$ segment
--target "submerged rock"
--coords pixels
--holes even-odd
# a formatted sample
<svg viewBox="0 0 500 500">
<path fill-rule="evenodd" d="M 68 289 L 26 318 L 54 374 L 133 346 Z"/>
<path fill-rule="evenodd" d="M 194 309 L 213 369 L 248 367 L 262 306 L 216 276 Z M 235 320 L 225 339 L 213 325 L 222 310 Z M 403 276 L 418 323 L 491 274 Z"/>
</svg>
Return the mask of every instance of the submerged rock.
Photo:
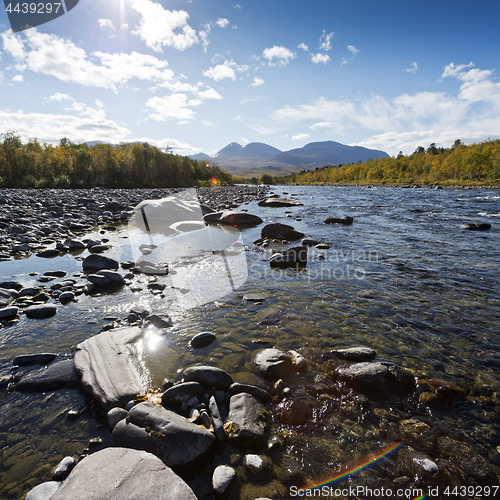
<svg viewBox="0 0 500 500">
<path fill-rule="evenodd" d="M 352 361 L 370 361 L 376 357 L 376 351 L 368 347 L 354 347 L 350 348 L 342 349 L 332 351 L 335 355 L 341 359 Z"/>
<path fill-rule="evenodd" d="M 288 354 L 278 349 L 271 348 L 269 349 L 264 349 L 257 354 L 254 361 L 258 369 L 265 378 L 276 380 L 280 378 L 285 378 L 294 372 L 292 360 Z"/>
<path fill-rule="evenodd" d="M 330 216 L 330 217 L 325 218 L 324 222 L 328 224 L 332 224 L 336 223 L 346 225 L 352 225 L 353 223 L 353 217 L 349 216 L 338 217 L 334 217 Z"/>
<path fill-rule="evenodd" d="M 207 346 L 211 344 L 216 338 L 216 337 L 213 333 L 209 332 L 201 332 L 193 337 L 190 341 L 190 345 L 194 348 L 202 348 Z"/>
<path fill-rule="evenodd" d="M 268 238 L 285 240 L 289 241 L 293 241 L 304 237 L 304 234 L 297 231 L 291 226 L 279 223 L 270 223 L 265 226 L 261 231 L 261 238 Z"/>
<path fill-rule="evenodd" d="M 270 266 L 278 268 L 302 267 L 307 264 L 307 254 L 308 256 L 307 248 L 303 246 L 298 247 L 294 247 L 286 250 L 282 252 L 279 252 L 273 255 L 270 260 Z"/>
<path fill-rule="evenodd" d="M 303 206 L 303 204 L 297 200 L 291 199 L 286 199 L 275 197 L 270 197 L 262 200 L 258 203 L 259 206 L 268 207 L 288 207 Z"/>
<path fill-rule="evenodd" d="M 14 388 L 19 391 L 28 392 L 43 392 L 67 388 L 72 388 L 78 386 L 78 378 L 72 358 L 54 363 L 45 368 L 38 370 L 29 372 L 21 378 Z"/>
<path fill-rule="evenodd" d="M 489 223 L 467 223 L 463 225 L 462 224 L 461 228 L 469 230 L 487 230 L 491 229 L 491 224 Z"/>
<path fill-rule="evenodd" d="M 19 366 L 27 366 L 35 364 L 41 364 L 45 365 L 51 362 L 56 358 L 57 354 L 53 353 L 41 353 L 37 354 L 20 355 L 14 358 L 13 364 Z"/>
</svg>

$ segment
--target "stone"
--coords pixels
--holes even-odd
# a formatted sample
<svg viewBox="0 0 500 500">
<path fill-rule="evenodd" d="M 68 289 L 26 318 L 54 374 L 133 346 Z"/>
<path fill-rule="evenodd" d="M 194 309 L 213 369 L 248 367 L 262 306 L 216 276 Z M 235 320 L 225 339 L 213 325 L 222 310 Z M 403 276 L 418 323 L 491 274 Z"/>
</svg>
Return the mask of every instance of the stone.
<svg viewBox="0 0 500 500">
<path fill-rule="evenodd" d="M 462 224 L 461 228 L 469 230 L 487 230 L 491 229 L 491 224 L 489 223 L 467 223 L 463 225 Z"/>
<path fill-rule="evenodd" d="M 67 273 L 66 271 L 48 271 L 44 273 L 44 276 L 55 277 L 60 277 L 58 278 L 64 277 L 68 274 Z"/>
<path fill-rule="evenodd" d="M 26 392 L 44 392 L 53 390 L 73 388 L 78 386 L 78 377 L 72 359 L 69 359 L 51 364 L 46 367 L 39 370 L 29 372 L 23 376 L 19 382 L 15 384 L 14 388 L 19 391 Z"/>
<path fill-rule="evenodd" d="M 250 475 L 257 477 L 264 473 L 267 473 L 271 468 L 272 463 L 269 457 L 252 454 L 246 454 L 243 462 L 245 471 Z"/>
<path fill-rule="evenodd" d="M 80 241 L 71 239 L 66 239 L 63 243 L 64 246 L 66 246 L 72 251 L 84 250 L 86 247 L 86 245 Z"/>
<path fill-rule="evenodd" d="M 312 409 L 306 404 L 298 400 L 289 398 L 284 398 L 274 409 L 280 423 L 288 425 L 303 425 L 307 423 L 312 419 L 313 415 Z"/>
<path fill-rule="evenodd" d="M 313 238 L 303 238 L 301 242 L 301 245 L 304 246 L 315 246 L 319 244 L 319 241 Z"/>
<path fill-rule="evenodd" d="M 261 447 L 265 442 L 265 407 L 253 396 L 246 393 L 242 393 L 231 396 L 229 406 L 229 413 L 226 422 L 226 427 L 230 442 L 238 447 Z"/>
<path fill-rule="evenodd" d="M 217 402 L 214 396 L 211 396 L 209 402 L 209 409 L 210 415 L 212 419 L 214 429 L 217 439 L 221 442 L 225 442 L 226 436 L 224 429 L 223 422 L 221 418 Z"/>
<path fill-rule="evenodd" d="M 40 293 L 41 289 L 37 287 L 25 287 L 19 291 L 19 294 L 22 296 L 28 296 L 32 297 L 37 295 Z"/>
<path fill-rule="evenodd" d="M 229 389 L 230 394 L 234 395 L 235 394 L 246 393 L 250 394 L 263 401 L 271 400 L 271 396 L 268 391 L 259 387 L 248 384 L 237 383 L 233 383 Z"/>
<path fill-rule="evenodd" d="M 39 353 L 41 354 L 36 354 L 20 355 L 14 358 L 13 364 L 19 366 L 27 366 L 31 365 L 38 364 L 46 365 L 54 361 L 58 354 L 52 353 Z"/>
<path fill-rule="evenodd" d="M 86 257 L 82 264 L 84 271 L 97 271 L 103 269 L 117 270 L 119 266 L 118 262 L 116 260 L 100 255 L 93 254 Z"/>
<path fill-rule="evenodd" d="M 302 267 L 307 264 L 307 254 L 308 256 L 307 248 L 303 246 L 298 247 L 294 247 L 275 254 L 271 256 L 270 262 L 270 266 L 279 268 Z"/>
<path fill-rule="evenodd" d="M 15 281 L 3 281 L 1 282 L 0 283 L 0 288 L 5 289 L 12 289 L 18 291 L 20 291 L 23 287 L 24 286 L 20 283 Z"/>
<path fill-rule="evenodd" d="M 192 490 L 188 485 L 157 457 L 145 451 L 116 447 L 111 447 L 99 451 L 88 456 L 78 464 L 51 499 L 52 500 L 87 499 L 100 500 L 116 500 L 120 499 L 135 500 L 156 500 L 161 496 L 162 500 L 197 500 Z"/>
<path fill-rule="evenodd" d="M 155 315 L 150 315 L 146 318 L 146 322 L 145 327 L 153 326 L 157 328 L 163 329 L 164 328 L 172 327 L 173 325 L 171 318 L 167 315 L 161 314 L 163 315 L 159 315 L 153 314 Z"/>
<path fill-rule="evenodd" d="M 261 238 L 281 239 L 282 240 L 293 241 L 304 237 L 304 234 L 297 231 L 291 226 L 278 223 L 270 223 L 265 226 L 261 231 Z"/>
<path fill-rule="evenodd" d="M 292 350 L 287 353 L 291 356 L 292 363 L 298 373 L 306 373 L 307 371 L 307 362 L 305 358 L 299 353 L 296 351 Z"/>
<path fill-rule="evenodd" d="M 194 348 L 202 348 L 207 346 L 211 344 L 216 338 L 216 337 L 213 333 L 209 332 L 201 332 L 193 337 L 190 341 L 190 345 Z M 1 315 L 1 310 L 0 313 Z"/>
<path fill-rule="evenodd" d="M 147 309 L 141 306 L 133 306 L 135 307 L 131 308 L 129 312 L 135 314 L 140 317 L 142 318 L 146 318 L 150 313 Z"/>
<path fill-rule="evenodd" d="M 38 257 L 47 258 L 50 258 L 58 256 L 60 253 L 58 249 L 47 249 L 36 253 L 37 258 Z"/>
<path fill-rule="evenodd" d="M 146 391 L 140 376 L 132 362 L 132 355 L 129 349 L 129 344 L 133 343 L 142 333 L 138 327 L 125 327 L 106 331 L 88 339 L 77 345 L 75 357 L 75 367 L 81 375 L 82 384 L 85 390 L 94 396 L 106 411 L 116 406 L 124 406 L 129 400 L 134 399 L 140 394 Z"/>
<path fill-rule="evenodd" d="M 411 393 L 415 390 L 415 380 L 413 374 L 409 371 L 391 362 L 361 362 L 359 363 L 347 364 L 337 368 L 336 373 L 339 379 L 346 382 L 357 389 L 362 392 L 368 392 L 372 394 L 383 393 L 394 393 L 399 395 L 403 395 Z"/>
<path fill-rule="evenodd" d="M 110 247 L 107 245 L 101 244 L 97 244 L 99 245 L 94 245 L 90 247 L 89 248 L 89 252 L 92 254 L 98 254 L 103 252 L 109 249 Z"/>
<path fill-rule="evenodd" d="M 57 313 L 57 306 L 54 304 L 44 304 L 40 305 L 33 305 L 28 307 L 25 311 L 26 316 L 31 319 L 42 319 L 47 318 L 53 316 Z"/>
<path fill-rule="evenodd" d="M 87 280 L 91 282 L 95 287 L 105 287 L 110 286 L 112 285 L 112 281 L 108 278 L 99 274 L 91 274 L 86 276 Z"/>
<path fill-rule="evenodd" d="M 263 200 L 259 201 L 258 205 L 264 207 L 288 207 L 303 206 L 303 204 L 297 200 L 291 199 L 287 199 L 275 197 L 271 197 Z"/>
<path fill-rule="evenodd" d="M 233 382 L 232 377 L 225 371 L 215 367 L 209 366 L 196 366 L 187 368 L 182 372 L 184 381 L 196 381 L 208 388 L 223 389 L 228 389 Z"/>
<path fill-rule="evenodd" d="M 48 481 L 38 485 L 28 492 L 24 500 L 50 500 L 57 490 L 58 490 L 62 483 L 59 481 Z"/>
<path fill-rule="evenodd" d="M 188 421 L 178 414 L 149 402 L 138 404 L 131 409 L 126 420 L 122 420 L 116 424 L 112 434 L 112 441 L 114 446 L 120 446 L 148 451 L 158 457 L 167 465 L 171 467 L 190 467 L 196 464 L 205 456 L 215 439 L 212 433 Z"/>
<path fill-rule="evenodd" d="M 74 292 L 70 291 L 66 291 L 62 293 L 61 293 L 58 298 L 61 303 L 68 303 L 74 300 L 75 299 L 75 295 Z"/>
<path fill-rule="evenodd" d="M 370 361 L 376 357 L 376 352 L 374 349 L 367 347 L 354 347 L 350 348 L 337 350 L 332 351 L 335 355 L 341 359 L 352 361 Z"/>
<path fill-rule="evenodd" d="M 332 224 L 336 223 L 346 225 L 352 225 L 353 223 L 353 219 L 351 216 L 335 217 L 331 217 L 331 216 L 325 218 L 324 222 L 328 224 Z"/>
<path fill-rule="evenodd" d="M 235 483 L 237 478 L 237 474 L 235 470 L 231 467 L 224 465 L 218 465 L 214 471 L 212 478 L 212 488 L 217 499 L 225 498 L 228 495 L 231 488 Z"/>
<path fill-rule="evenodd" d="M 95 274 L 102 276 L 103 276 L 110 280 L 113 285 L 122 285 L 126 282 L 125 281 L 122 275 L 119 273 L 115 271 L 108 270 L 102 269 L 104 270 L 100 270 Z"/>
<path fill-rule="evenodd" d="M 267 379 L 276 380 L 280 378 L 285 378 L 294 372 L 292 361 L 288 354 L 280 350 L 272 348 L 261 350 L 258 354 L 257 354 L 254 361 L 260 373 Z"/>
<path fill-rule="evenodd" d="M 115 427 L 118 422 L 126 418 L 128 414 L 128 413 L 125 409 L 117 407 L 110 409 L 107 415 L 107 419 L 109 427 L 112 429 Z"/>
<path fill-rule="evenodd" d="M 64 480 L 69 474 L 76 464 L 75 458 L 68 456 L 61 460 L 61 461 L 56 467 L 52 474 L 52 479 L 58 481 Z"/>
<path fill-rule="evenodd" d="M 410 477 L 417 477 L 425 480 L 429 480 L 439 472 L 439 467 L 429 456 L 421 452 L 419 452 L 410 447 L 406 447 L 398 453 L 398 460 L 400 464 L 400 469 L 401 473 Z"/>
<path fill-rule="evenodd" d="M 235 227 L 242 226 L 246 227 L 260 225 L 263 221 L 261 218 L 255 215 L 240 211 L 223 210 L 225 211 L 206 214 L 203 218 L 204 221 L 208 223 L 218 223 Z"/>
<path fill-rule="evenodd" d="M 182 403 L 189 401 L 192 397 L 196 396 L 197 397 L 202 395 L 205 391 L 204 387 L 198 382 L 191 381 L 193 382 L 186 382 L 174 385 L 165 390 L 162 396 L 162 404 L 175 409 L 182 406 Z"/>
<path fill-rule="evenodd" d="M 1 309 L 0 310 L 0 320 L 11 320 L 17 317 L 19 312 L 19 308 L 14 306 L 10 306 L 12 307 L 5 307 Z"/>
</svg>

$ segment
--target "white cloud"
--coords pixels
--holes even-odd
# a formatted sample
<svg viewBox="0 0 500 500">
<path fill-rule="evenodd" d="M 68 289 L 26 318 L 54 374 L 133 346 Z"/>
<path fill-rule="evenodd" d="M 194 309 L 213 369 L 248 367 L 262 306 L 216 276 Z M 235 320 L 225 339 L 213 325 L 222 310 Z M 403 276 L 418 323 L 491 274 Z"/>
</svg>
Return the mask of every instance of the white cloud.
<svg viewBox="0 0 500 500">
<path fill-rule="evenodd" d="M 263 79 L 256 77 L 254 77 L 253 83 L 250 85 L 255 86 L 255 87 L 264 85 L 265 81 Z"/>
<path fill-rule="evenodd" d="M 127 30 L 129 27 L 130 26 L 126 23 L 125 23 L 123 24 L 122 25 L 122 29 Z"/>
<path fill-rule="evenodd" d="M 206 119 L 202 119 L 201 122 L 202 125 L 206 127 L 216 127 L 216 124 Z"/>
<path fill-rule="evenodd" d="M 415 73 L 417 71 L 418 67 L 417 63 L 415 62 L 413 62 L 413 63 L 410 67 L 405 69 L 406 72 Z"/>
<path fill-rule="evenodd" d="M 217 82 L 218 81 L 226 79 L 230 79 L 234 81 L 236 80 L 236 74 L 235 70 L 231 66 L 231 62 L 227 61 L 223 64 L 220 64 L 214 67 L 212 67 L 205 71 L 203 71 L 203 75 L 208 78 L 212 79 Z"/>
<path fill-rule="evenodd" d="M 358 54 L 359 52 L 359 50 L 355 48 L 356 47 L 352 45 L 348 45 L 347 48 L 353 55 L 354 56 Z"/>
<path fill-rule="evenodd" d="M 341 67 L 347 64 L 347 60 L 344 58 L 342 58 L 342 60 L 340 64 L 340 68 Z"/>
<path fill-rule="evenodd" d="M 319 53 L 317 54 L 313 54 L 311 57 L 311 61 L 316 64 L 320 63 L 321 62 L 325 64 L 325 66 L 327 62 L 331 60 L 329 55 L 327 54 L 323 54 Z"/>
<path fill-rule="evenodd" d="M 149 116 L 153 119 L 160 121 L 164 121 L 167 119 L 190 120 L 195 117 L 195 113 L 190 107 L 201 104 L 201 100 L 190 100 L 186 94 L 172 94 L 168 96 L 160 97 L 155 96 L 151 98 L 146 102 L 146 106 L 152 108 L 155 112 Z"/>
<path fill-rule="evenodd" d="M 187 154 L 185 155 L 200 153 L 203 149 L 191 146 L 190 144 L 181 142 L 176 139 L 166 138 L 159 140 L 154 140 L 145 138 L 143 139 L 134 139 L 129 142 L 133 142 L 136 140 L 140 142 L 146 142 L 159 148 L 164 148 L 168 147 L 172 149 L 175 153 L 180 154 Z"/>
<path fill-rule="evenodd" d="M 224 18 L 220 18 L 218 19 L 217 19 L 216 23 L 219 27 L 223 29 L 227 27 L 230 23 L 228 19 Z"/>
<path fill-rule="evenodd" d="M 211 99 L 220 100 L 224 98 L 216 91 L 212 88 L 206 89 L 208 90 L 198 92 L 198 96 L 202 99 Z"/>
<path fill-rule="evenodd" d="M 318 128 L 330 128 L 332 127 L 332 123 L 330 122 L 319 122 L 314 124 L 309 127 L 310 129 L 315 130 Z"/>
<path fill-rule="evenodd" d="M 460 73 L 462 73 L 464 69 L 475 66 L 474 65 L 473 61 L 466 65 L 461 65 L 455 66 L 453 62 L 451 63 L 445 67 L 440 80 L 450 76 L 455 76 Z"/>
<path fill-rule="evenodd" d="M 116 31 L 116 29 L 112 21 L 108 19 L 98 19 L 98 23 L 101 29 L 106 28 L 107 28 L 113 31 Z"/>
<path fill-rule="evenodd" d="M 282 46 L 274 46 L 271 48 L 266 48 L 263 52 L 263 57 L 269 61 L 268 65 L 272 66 L 278 64 L 285 66 L 290 60 L 295 58 L 297 55 L 287 48 Z M 273 59 L 277 59 L 277 63 L 273 63 Z"/>
<path fill-rule="evenodd" d="M 240 10 L 242 10 L 242 6 L 239 4 L 237 4 L 233 7 Z"/>
<path fill-rule="evenodd" d="M 21 75 L 17 75 L 12 78 L 12 81 L 18 83 L 22 83 L 23 81 L 23 76 Z"/>
<path fill-rule="evenodd" d="M 302 141 L 306 140 L 310 138 L 310 135 L 305 133 L 302 133 L 292 136 L 291 140 L 296 141 Z"/>
<path fill-rule="evenodd" d="M 49 98 L 50 101 L 55 101 L 70 100 L 74 100 L 73 98 L 66 94 L 61 94 L 63 93 L 56 92 L 55 94 L 50 97 Z"/>
<path fill-rule="evenodd" d="M 145 42 L 147 46 L 158 52 L 163 52 L 162 47 L 171 47 L 182 51 L 199 42 L 196 31 L 187 24 L 189 17 L 188 13 L 184 11 L 171 11 L 164 9 L 161 5 L 150 0 L 131 0 L 131 7 L 142 15 L 138 29 L 131 32 Z"/>
<path fill-rule="evenodd" d="M 308 52 L 309 48 L 306 44 L 302 42 L 303 43 L 301 43 L 296 47 L 301 49 Z"/>
<path fill-rule="evenodd" d="M 320 44 L 319 46 L 320 50 L 324 50 L 327 51 L 331 50 L 332 46 L 331 45 L 331 38 L 334 36 L 335 32 L 327 33 L 324 29 L 320 38 Z"/>
<path fill-rule="evenodd" d="M 130 54 L 118 53 L 112 54 L 100 52 L 94 52 L 89 56 L 83 48 L 79 47 L 69 40 L 55 35 L 38 32 L 35 28 L 24 32 L 24 41 L 18 34 L 14 35 L 6 31 L 2 35 L 4 49 L 17 60 L 15 67 L 20 71 L 29 70 L 35 73 L 49 75 L 65 82 L 77 83 L 86 86 L 99 87 L 117 91 L 117 85 L 122 85 L 134 78 L 142 80 L 165 82 L 174 79 L 174 73 L 167 68 L 168 62 L 151 56 L 134 52 Z M 98 65 L 95 61 L 101 61 Z"/>
<path fill-rule="evenodd" d="M 206 23 L 203 27 L 203 30 L 200 30 L 198 34 L 199 34 L 204 50 L 205 54 L 207 52 L 207 48 L 210 42 L 208 38 L 209 35 L 211 31 L 211 27 L 210 23 Z"/>
</svg>

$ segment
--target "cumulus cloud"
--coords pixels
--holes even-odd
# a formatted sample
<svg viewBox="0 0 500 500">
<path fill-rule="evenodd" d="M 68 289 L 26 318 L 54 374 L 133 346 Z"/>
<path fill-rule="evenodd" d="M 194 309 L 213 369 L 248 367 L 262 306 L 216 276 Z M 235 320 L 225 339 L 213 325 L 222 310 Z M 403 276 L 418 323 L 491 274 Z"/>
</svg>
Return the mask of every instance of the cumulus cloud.
<svg viewBox="0 0 500 500">
<path fill-rule="evenodd" d="M 11 31 L 2 33 L 2 37 L 4 49 L 16 60 L 15 68 L 21 71 L 29 70 L 35 73 L 52 76 L 64 82 L 77 83 L 84 86 L 99 87 L 117 91 L 117 85 L 122 85 L 134 78 L 142 80 L 163 82 L 172 80 L 174 76 L 173 72 L 167 68 L 168 62 L 151 56 L 134 52 L 130 54 L 95 52 L 89 56 L 83 48 L 79 47 L 69 40 L 52 34 L 38 32 L 35 28 L 24 32 L 24 39 L 17 34 L 13 36 Z M 96 64 L 96 59 L 101 64 Z"/>
<path fill-rule="evenodd" d="M 302 42 L 303 43 L 301 43 L 296 47 L 301 49 L 308 52 L 309 48 L 306 44 Z"/>
<path fill-rule="evenodd" d="M 301 141 L 306 140 L 310 138 L 310 135 L 305 133 L 302 133 L 292 136 L 291 140 L 296 141 Z"/>
<path fill-rule="evenodd" d="M 158 52 L 163 52 L 163 47 L 171 47 L 182 51 L 199 42 L 196 31 L 187 24 L 189 17 L 188 13 L 184 11 L 171 11 L 164 9 L 161 5 L 150 0 L 131 0 L 131 6 L 142 16 L 138 28 L 131 33 L 140 38 L 149 47 Z"/>
<path fill-rule="evenodd" d="M 418 67 L 417 63 L 415 62 L 413 62 L 413 63 L 410 67 L 405 69 L 406 72 L 415 73 L 417 71 Z"/>
<path fill-rule="evenodd" d="M 272 46 L 274 47 L 264 49 L 262 56 L 270 62 L 267 63 L 271 66 L 276 65 L 280 65 L 285 66 L 290 60 L 295 58 L 297 55 L 287 48 L 282 46 Z M 276 60 L 276 62 L 273 61 Z"/>
<path fill-rule="evenodd" d="M 325 64 L 325 66 L 327 62 L 331 60 L 329 55 L 327 54 L 323 54 L 319 53 L 317 54 L 313 54 L 311 57 L 312 62 L 316 64 L 317 64 L 321 62 Z"/>
<path fill-rule="evenodd" d="M 199 31 L 199 35 L 202 42 L 203 48 L 205 53 L 207 52 L 207 48 L 210 42 L 209 43 L 209 38 L 208 38 L 211 31 L 211 27 L 210 23 L 206 23 L 203 27 L 203 28 L 204 29 Z"/>
<path fill-rule="evenodd" d="M 23 76 L 21 75 L 17 75 L 12 78 L 12 81 L 18 83 L 22 83 L 23 81 Z"/>
<path fill-rule="evenodd" d="M 210 88 L 207 90 L 198 92 L 197 96 L 203 99 L 211 99 L 220 100 L 224 98 L 216 91 L 212 88 Z"/>
<path fill-rule="evenodd" d="M 236 80 L 236 73 L 232 66 L 227 60 L 224 64 L 220 64 L 216 66 L 212 67 L 205 71 L 203 71 L 203 75 L 208 78 L 212 79 L 217 82 L 218 81 L 226 79 L 230 79 L 234 81 Z"/>
<path fill-rule="evenodd" d="M 359 52 L 359 50 L 355 48 L 356 47 L 352 45 L 348 45 L 347 48 L 353 55 L 354 56 L 358 54 Z"/>
<path fill-rule="evenodd" d="M 229 20 L 225 18 L 218 18 L 216 22 L 217 26 L 224 29 L 225 28 L 230 24 Z"/>
<path fill-rule="evenodd" d="M 105 28 L 109 29 L 113 31 L 116 31 L 116 29 L 112 21 L 108 19 L 98 19 L 98 23 L 101 29 Z"/>
<path fill-rule="evenodd" d="M 150 115 L 152 119 L 159 121 L 164 121 L 167 119 L 190 120 L 195 117 L 195 112 L 190 108 L 201 104 L 201 100 L 190 100 L 186 94 L 170 94 L 172 95 L 161 97 L 155 96 L 146 101 L 146 106 L 152 108 L 154 112 Z"/>
<path fill-rule="evenodd" d="M 332 39 L 335 33 L 336 32 L 327 33 L 324 29 L 320 38 L 320 44 L 319 46 L 320 50 L 328 51 L 332 49 L 331 42 L 331 37 Z"/>
<path fill-rule="evenodd" d="M 263 79 L 256 77 L 254 77 L 253 83 L 251 85 L 255 87 L 264 85 L 265 81 Z"/>
<path fill-rule="evenodd" d="M 65 94 L 57 92 L 55 94 L 49 97 L 49 100 L 52 101 L 72 100 L 73 100 L 73 98 L 66 94 Z"/>
</svg>

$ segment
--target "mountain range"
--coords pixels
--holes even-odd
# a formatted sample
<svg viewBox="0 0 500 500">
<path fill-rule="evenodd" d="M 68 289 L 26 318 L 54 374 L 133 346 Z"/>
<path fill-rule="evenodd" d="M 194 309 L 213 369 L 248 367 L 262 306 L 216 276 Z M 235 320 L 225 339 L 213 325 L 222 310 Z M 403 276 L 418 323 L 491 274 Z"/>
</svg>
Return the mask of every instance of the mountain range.
<svg viewBox="0 0 500 500">
<path fill-rule="evenodd" d="M 264 143 L 256 142 L 242 146 L 234 141 L 210 156 L 203 153 L 189 156 L 194 159 L 203 160 L 220 167 L 234 175 L 249 176 L 259 176 L 266 172 L 276 175 L 281 175 L 293 173 L 308 169 L 320 168 L 329 165 L 336 165 L 368 160 L 372 158 L 390 157 L 386 152 L 357 146 L 349 146 L 333 141 L 325 141 L 323 142 L 315 142 L 307 144 L 303 147 L 283 152 L 276 148 Z"/>
</svg>

